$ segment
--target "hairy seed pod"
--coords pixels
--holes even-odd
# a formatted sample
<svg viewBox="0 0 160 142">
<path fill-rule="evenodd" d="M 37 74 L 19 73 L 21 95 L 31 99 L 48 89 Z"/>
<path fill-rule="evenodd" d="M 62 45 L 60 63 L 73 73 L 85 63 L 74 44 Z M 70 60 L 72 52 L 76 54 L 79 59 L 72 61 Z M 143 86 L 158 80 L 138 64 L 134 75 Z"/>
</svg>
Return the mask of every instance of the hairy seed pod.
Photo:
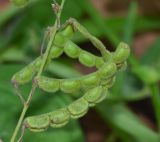
<svg viewBox="0 0 160 142">
<path fill-rule="evenodd" d="M 71 24 L 67 25 L 61 32 L 63 36 L 64 35 L 67 39 L 71 39 L 74 33 L 74 30 Z"/>
<path fill-rule="evenodd" d="M 32 63 L 31 63 L 27 66 L 21 70 L 12 77 L 12 82 L 14 83 L 18 83 L 16 84 L 22 85 L 29 82 L 33 77 L 37 71 L 38 71 L 40 67 L 42 62 L 43 56 L 36 58 Z M 56 39 L 55 44 L 59 45 L 61 41 L 64 45 L 66 42 L 66 37 L 64 37 L 64 35 L 67 36 L 68 33 L 69 38 L 73 32 L 71 29 L 71 26 L 68 26 L 66 27 L 67 29 L 64 28 L 62 32 L 61 30 L 61 34 L 60 32 L 59 35 L 57 35 Z M 63 48 L 54 47 L 53 45 L 53 49 L 52 47 L 51 52 L 47 61 L 47 62 L 46 66 L 51 60 L 51 59 L 59 57 L 63 52 Z M 17 2 L 19 1 L 21 0 L 17 0 Z"/>
<path fill-rule="evenodd" d="M 106 79 L 102 79 L 101 81 L 101 85 L 105 87 L 106 88 L 111 88 L 115 82 L 116 77 L 114 76 L 111 77 Z"/>
<path fill-rule="evenodd" d="M 111 77 L 116 73 L 117 69 L 116 64 L 112 62 L 107 62 L 109 63 L 105 63 L 103 67 L 99 69 L 99 74 L 102 79 L 106 78 L 110 78 Z"/>
<path fill-rule="evenodd" d="M 60 87 L 61 91 L 62 91 L 66 93 L 74 93 L 80 90 L 81 86 L 80 81 L 78 80 L 67 79 L 65 80 L 66 79 L 62 80 L 61 81 Z"/>
<path fill-rule="evenodd" d="M 79 55 L 81 50 L 78 46 L 71 41 L 68 41 L 66 44 L 65 48 L 64 46 L 64 51 L 66 54 L 68 56 L 72 58 L 78 58 Z"/>
<path fill-rule="evenodd" d="M 103 66 L 104 64 L 104 62 L 102 58 L 101 57 L 97 57 L 95 63 L 96 67 L 99 68 Z"/>
<path fill-rule="evenodd" d="M 45 115 L 34 116 L 26 118 L 24 122 L 25 122 L 25 123 L 26 129 L 27 127 L 30 131 L 37 132 L 41 132 L 46 130 L 49 126 L 50 120 L 49 121 L 49 116 L 44 114 Z"/>
<path fill-rule="evenodd" d="M 54 42 L 53 42 L 55 46 L 61 47 L 65 47 L 64 46 L 67 40 L 61 33 L 62 32 L 57 32 L 59 33 L 56 33 L 55 37 Z"/>
<path fill-rule="evenodd" d="M 79 59 L 80 63 L 81 63 L 86 66 L 88 67 L 92 67 L 95 66 L 95 60 L 96 60 L 95 56 L 90 53 L 83 51 L 82 51 L 79 56 Z"/>
<path fill-rule="evenodd" d="M 113 54 L 113 60 L 116 64 L 118 63 L 125 62 L 123 61 L 127 60 L 128 57 L 130 53 L 130 49 L 128 45 L 128 44 L 121 42 L 118 46 L 116 50 Z"/>
<path fill-rule="evenodd" d="M 68 106 L 68 111 L 70 112 L 70 116 L 75 119 L 78 118 L 79 118 L 86 114 L 88 110 L 89 105 L 87 101 L 83 98 L 81 98 L 72 103 Z"/>
<path fill-rule="evenodd" d="M 106 99 L 108 93 L 108 89 L 103 87 L 103 92 L 101 94 L 101 98 L 100 96 L 99 101 L 98 99 L 96 103 L 99 103 Z"/>
<path fill-rule="evenodd" d="M 99 100 L 100 98 L 101 100 L 101 95 L 103 91 L 103 87 L 102 86 L 98 86 L 98 87 L 92 89 L 86 92 L 84 96 L 82 97 L 88 101 L 90 107 L 91 105 L 91 107 L 94 106 Z"/>
<path fill-rule="evenodd" d="M 40 67 L 42 62 L 43 56 L 41 56 L 37 58 L 31 63 L 29 64 L 32 65 L 35 71 L 35 74 L 37 70 L 38 71 Z"/>
<path fill-rule="evenodd" d="M 34 69 L 31 65 L 29 66 L 28 66 L 18 72 L 13 76 L 11 81 L 14 83 L 17 83 L 18 85 L 22 85 L 28 82 L 33 78 L 34 74 Z"/>
<path fill-rule="evenodd" d="M 125 61 L 119 64 L 117 64 L 117 67 L 118 71 L 122 71 L 126 70 L 127 66 L 127 61 Z"/>
<path fill-rule="evenodd" d="M 37 83 L 39 87 L 40 88 L 45 91 L 48 92 L 55 92 L 59 90 L 60 88 L 60 80 L 56 79 L 49 78 L 47 77 L 41 76 L 35 80 L 37 80 Z"/>
<path fill-rule="evenodd" d="M 49 58 L 51 58 L 51 59 L 60 57 L 63 53 L 63 47 L 60 47 L 52 46 L 50 53 Z"/>
<path fill-rule="evenodd" d="M 50 121 L 50 126 L 56 128 L 62 127 L 68 123 L 70 116 L 70 115 L 67 109 L 65 108 L 61 109 L 60 109 L 50 113 L 49 115 Z"/>
<path fill-rule="evenodd" d="M 23 7 L 24 6 L 28 3 L 29 0 L 9 0 L 17 6 Z"/>
<path fill-rule="evenodd" d="M 98 73 L 96 72 L 94 73 L 92 73 L 81 78 L 83 79 L 79 80 L 81 81 L 82 88 L 85 89 L 89 89 L 99 85 L 100 83 L 100 78 Z"/>
</svg>

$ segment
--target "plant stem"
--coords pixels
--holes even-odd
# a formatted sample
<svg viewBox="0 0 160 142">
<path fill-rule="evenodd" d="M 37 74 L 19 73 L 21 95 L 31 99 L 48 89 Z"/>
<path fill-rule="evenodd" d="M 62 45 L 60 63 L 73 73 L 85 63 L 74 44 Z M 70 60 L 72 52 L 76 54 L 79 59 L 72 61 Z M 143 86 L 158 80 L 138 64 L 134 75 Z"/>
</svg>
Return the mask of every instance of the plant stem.
<svg viewBox="0 0 160 142">
<path fill-rule="evenodd" d="M 33 82 L 31 90 L 28 98 L 25 104 L 24 103 L 24 107 L 21 114 L 16 127 L 11 138 L 10 142 L 15 142 L 16 137 L 18 133 L 22 123 L 24 119 L 24 117 L 28 109 L 33 96 L 35 91 L 37 87 L 37 83 L 35 81 L 36 78 L 40 76 L 43 71 L 44 68 L 47 61 L 48 55 L 49 57 L 50 49 L 51 51 L 53 41 L 55 37 L 56 33 L 58 29 L 58 20 L 56 20 L 52 30 L 51 32 L 52 34 L 49 42 L 45 53 L 43 57 L 42 63 L 36 77 L 35 78 Z M 62 11 L 65 1 L 66 0 L 62 0 L 60 8 L 58 12 L 59 13 L 56 13 L 58 18 L 60 19 L 60 18 Z"/>
<path fill-rule="evenodd" d="M 38 86 L 34 83 L 33 83 L 29 96 L 25 104 L 24 103 L 24 107 L 21 114 L 16 127 L 13 134 L 11 139 L 10 142 L 14 142 L 16 138 L 18 132 L 20 128 L 25 115 L 27 111 L 31 100 L 34 93 L 36 89 L 36 86 Z"/>
</svg>

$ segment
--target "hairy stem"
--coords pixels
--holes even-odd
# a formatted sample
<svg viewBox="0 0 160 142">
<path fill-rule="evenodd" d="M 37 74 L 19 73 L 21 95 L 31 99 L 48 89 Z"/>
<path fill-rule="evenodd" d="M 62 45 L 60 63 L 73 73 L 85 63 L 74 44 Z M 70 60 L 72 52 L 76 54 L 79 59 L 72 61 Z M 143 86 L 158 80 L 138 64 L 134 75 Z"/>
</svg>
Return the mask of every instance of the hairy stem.
<svg viewBox="0 0 160 142">
<path fill-rule="evenodd" d="M 47 59 L 49 55 L 52 45 L 53 41 L 55 37 L 55 35 L 58 29 L 58 24 L 59 24 L 58 20 L 56 20 L 52 30 L 51 33 L 52 33 L 51 36 L 50 40 L 47 47 L 45 54 L 44 54 L 41 66 L 37 74 L 37 75 L 34 80 L 33 83 L 29 96 L 25 104 L 24 103 L 24 107 L 21 114 L 16 127 L 11 138 L 10 142 L 15 142 L 15 140 L 19 131 L 20 128 L 24 119 L 26 113 L 28 109 L 33 96 L 35 91 L 37 87 L 37 83 L 35 81 L 36 78 L 40 76 L 43 71 L 44 68 L 47 61 Z M 60 19 L 61 14 L 65 1 L 66 0 L 62 0 L 61 5 L 59 8 L 59 11 L 56 13 L 58 18 Z"/>
</svg>

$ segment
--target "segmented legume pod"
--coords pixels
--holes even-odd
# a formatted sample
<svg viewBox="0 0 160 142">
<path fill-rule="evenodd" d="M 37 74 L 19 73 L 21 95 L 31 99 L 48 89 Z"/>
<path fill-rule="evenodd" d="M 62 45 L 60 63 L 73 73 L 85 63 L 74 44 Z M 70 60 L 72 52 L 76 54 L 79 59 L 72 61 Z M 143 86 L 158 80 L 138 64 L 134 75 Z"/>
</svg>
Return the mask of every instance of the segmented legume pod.
<svg viewBox="0 0 160 142">
<path fill-rule="evenodd" d="M 101 86 L 98 86 L 98 87 L 91 89 L 84 94 L 84 96 L 73 102 L 66 107 L 56 110 L 52 112 L 41 115 L 35 116 L 27 117 L 24 122 L 26 129 L 27 127 L 30 131 L 37 132 L 45 131 L 49 126 L 54 128 L 58 128 L 62 127 L 68 123 L 70 119 L 77 119 L 81 117 L 86 114 L 89 108 L 94 106 L 98 103 L 102 101 L 106 98 L 107 93 L 107 89 Z"/>
<path fill-rule="evenodd" d="M 62 127 L 67 124 L 70 118 L 70 115 L 66 108 L 62 108 L 62 109 L 57 110 L 53 112 L 49 113 L 50 122 L 50 126 L 54 128 L 57 128 Z"/>
<path fill-rule="evenodd" d="M 107 87 L 107 84 L 111 83 L 110 80 L 111 77 L 115 77 L 114 76 L 117 70 L 116 65 L 113 63 L 106 63 L 97 71 L 88 75 L 85 75 L 85 76 L 72 79 L 58 79 L 50 78 L 43 76 L 39 76 L 41 77 L 37 78 L 37 83 L 39 87 L 40 88 L 45 91 L 48 92 L 53 92 L 53 93 L 59 90 L 60 90 L 66 93 L 73 93 L 77 92 L 81 90 L 85 90 L 90 89 L 96 87 L 100 85 L 106 85 Z"/>
<path fill-rule="evenodd" d="M 129 44 L 127 44 L 123 42 L 121 42 L 118 46 L 116 51 L 114 53 L 112 59 L 113 57 L 113 61 L 117 64 L 121 63 L 127 60 L 128 57 L 130 53 L 130 49 L 128 45 Z"/>
<path fill-rule="evenodd" d="M 30 81 L 37 71 L 39 70 L 43 56 L 36 58 L 32 63 L 31 63 L 27 66 L 15 74 L 14 75 L 12 78 L 12 82 L 19 84 L 17 85 L 22 85 Z M 54 58 L 58 58 L 63 52 L 63 48 L 65 47 L 59 46 L 61 47 L 56 46 L 60 44 L 59 42 L 61 41 L 63 45 L 65 45 L 67 41 L 67 39 L 72 37 L 73 31 L 73 27 L 72 29 L 70 25 L 67 25 L 63 30 L 56 34 L 55 40 L 54 40 L 52 49 L 51 50 L 50 54 L 48 58 L 48 62 L 46 63 L 48 63 Z"/>
</svg>

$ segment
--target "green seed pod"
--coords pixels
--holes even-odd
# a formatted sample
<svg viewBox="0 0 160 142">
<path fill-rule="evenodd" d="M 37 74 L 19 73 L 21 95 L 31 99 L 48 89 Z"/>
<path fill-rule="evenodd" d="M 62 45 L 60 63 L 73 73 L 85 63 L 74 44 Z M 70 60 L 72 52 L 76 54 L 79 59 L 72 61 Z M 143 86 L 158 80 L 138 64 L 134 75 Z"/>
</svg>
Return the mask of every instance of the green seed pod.
<svg viewBox="0 0 160 142">
<path fill-rule="evenodd" d="M 82 51 L 79 56 L 79 59 L 80 63 L 81 63 L 86 66 L 88 67 L 92 67 L 95 66 L 95 60 L 96 60 L 95 56 L 90 53 L 83 51 Z"/>
<path fill-rule="evenodd" d="M 24 6 L 28 3 L 29 0 L 9 0 L 17 6 L 23 7 Z"/>
<path fill-rule="evenodd" d="M 98 99 L 96 103 L 99 103 L 106 99 L 108 92 L 107 88 L 104 88 L 103 86 L 103 92 L 101 94 L 101 98 L 100 96 L 99 101 Z"/>
<path fill-rule="evenodd" d="M 51 58 L 51 59 L 60 57 L 63 53 L 63 47 L 59 47 L 53 46 L 51 49 L 50 53 L 49 58 Z"/>
<path fill-rule="evenodd" d="M 82 76 L 81 83 L 83 89 L 88 89 L 98 86 L 100 83 L 100 78 L 97 72 L 93 73 L 92 73 L 83 77 Z"/>
<path fill-rule="evenodd" d="M 64 109 L 60 109 L 50 113 L 49 115 L 50 121 L 50 126 L 56 128 L 62 127 L 68 123 L 70 117 L 69 113 L 66 108 L 62 108 Z"/>
<path fill-rule="evenodd" d="M 58 79 L 54 79 L 42 76 L 41 75 L 38 79 L 37 77 L 37 83 L 39 87 L 40 88 L 45 91 L 48 92 L 55 92 L 59 90 L 60 88 L 60 81 Z"/>
<path fill-rule="evenodd" d="M 17 83 L 18 85 L 22 85 L 30 81 L 33 77 L 35 72 L 34 73 L 34 69 L 31 65 L 29 66 L 28 66 L 24 68 L 17 73 L 12 77 L 12 81 L 13 83 Z"/>
<path fill-rule="evenodd" d="M 56 32 L 55 38 L 53 42 L 55 46 L 62 47 L 64 47 L 66 43 L 67 39 L 60 33 L 62 32 L 58 32 L 57 34 Z"/>
<path fill-rule="evenodd" d="M 100 76 L 102 79 L 106 78 L 110 78 L 111 77 L 116 73 L 117 69 L 116 64 L 111 62 L 107 62 L 109 63 L 105 63 L 103 67 L 99 69 L 101 70 L 98 71 Z"/>
<path fill-rule="evenodd" d="M 76 80 L 66 79 L 62 80 L 61 81 L 60 87 L 61 91 L 62 91 L 66 93 L 74 93 L 80 90 L 81 86 L 80 81 Z"/>
<path fill-rule="evenodd" d="M 29 65 L 32 65 L 34 67 L 35 71 L 35 72 L 39 70 L 40 67 L 42 62 L 43 56 L 41 56 L 37 58 Z"/>
<path fill-rule="evenodd" d="M 128 57 L 130 53 L 130 49 L 128 45 L 128 44 L 121 42 L 118 46 L 115 52 L 114 54 L 113 52 L 113 60 L 116 64 L 118 63 L 125 62 L 123 61 L 127 60 Z"/>
<path fill-rule="evenodd" d="M 97 57 L 95 63 L 96 67 L 99 68 L 103 66 L 104 64 L 104 62 L 102 58 L 101 57 Z"/>
<path fill-rule="evenodd" d="M 64 53 L 65 51 L 66 55 L 72 58 L 78 58 L 79 55 L 81 50 L 77 45 L 70 41 L 69 40 L 66 44 L 65 48 L 64 49 Z"/>
<path fill-rule="evenodd" d="M 89 102 L 89 106 L 92 106 L 90 107 L 94 106 L 98 101 L 99 103 L 99 99 L 101 99 L 101 95 L 103 91 L 103 87 L 102 86 L 98 86 L 98 87 L 92 89 L 85 93 L 86 94 L 82 97 L 85 99 Z"/>
<path fill-rule="evenodd" d="M 117 67 L 118 71 L 122 71 L 126 70 L 127 66 L 127 62 L 125 61 L 119 64 L 117 64 Z"/>
<path fill-rule="evenodd" d="M 32 131 L 35 132 L 41 132 L 46 130 L 49 126 L 50 120 L 49 121 L 49 116 L 44 114 L 45 115 L 34 116 L 26 118 L 24 122 L 25 122 L 25 124 L 26 128 L 27 128 Z"/>
<path fill-rule="evenodd" d="M 73 29 L 72 25 L 68 25 L 61 31 L 62 35 L 64 35 L 67 39 L 71 39 L 74 33 L 74 29 Z"/>
<path fill-rule="evenodd" d="M 88 110 L 89 105 L 87 101 L 83 98 L 81 98 L 72 103 L 68 106 L 68 110 L 70 113 L 72 118 L 77 119 L 75 118 L 79 118 L 86 114 Z"/>
<path fill-rule="evenodd" d="M 112 76 L 112 77 L 105 79 L 101 80 L 101 85 L 105 87 L 106 88 L 111 88 L 115 82 L 115 78 L 116 80 L 115 76 Z"/>
</svg>

